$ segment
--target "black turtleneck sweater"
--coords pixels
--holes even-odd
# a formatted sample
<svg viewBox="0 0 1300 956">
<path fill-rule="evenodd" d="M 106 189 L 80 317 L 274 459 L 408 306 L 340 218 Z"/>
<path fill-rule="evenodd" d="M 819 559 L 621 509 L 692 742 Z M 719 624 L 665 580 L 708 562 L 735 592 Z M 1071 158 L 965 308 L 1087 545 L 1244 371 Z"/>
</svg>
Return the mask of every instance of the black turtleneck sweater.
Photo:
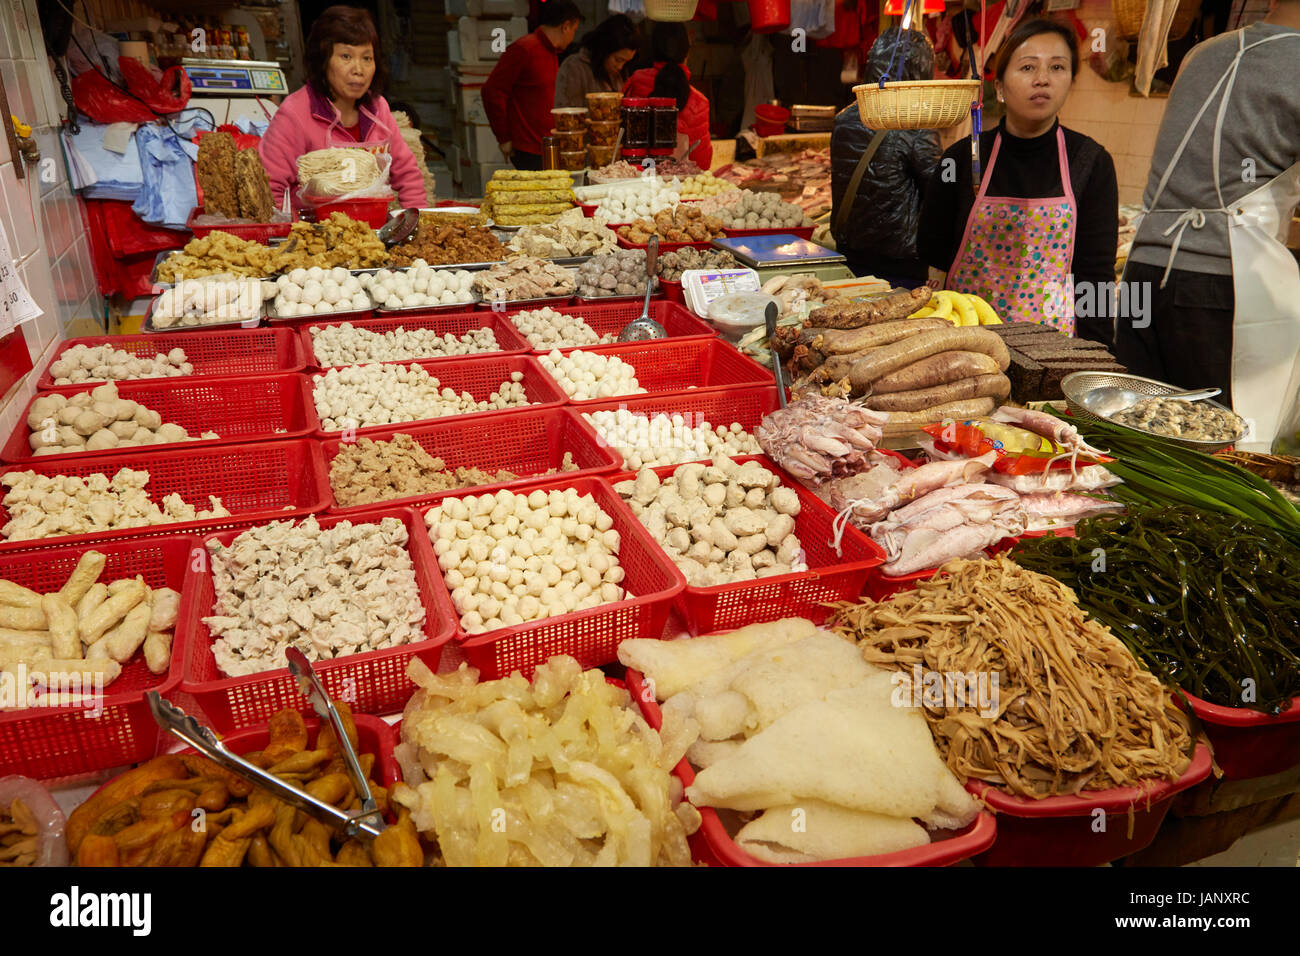
<svg viewBox="0 0 1300 956">
<path fill-rule="evenodd" d="M 1113 161 L 1104 148 L 1087 136 L 1065 128 L 1064 133 L 1071 183 L 1078 208 L 1072 270 L 1076 283 L 1115 283 L 1118 223 L 1118 187 Z M 920 257 L 931 267 L 946 272 L 955 260 L 974 201 L 969 136 L 947 149 L 928 185 L 922 208 L 917 244 Z M 1001 148 L 985 195 L 991 197 L 1044 198 L 1062 195 L 1056 140 L 1057 124 L 1040 136 L 1023 140 L 1007 132 L 1004 124 L 982 133 L 980 154 L 983 176 L 988 177 L 995 133 L 1002 132 Z M 1110 341 L 1109 329 L 1092 331 L 1093 322 L 1079 320 L 1079 337 Z M 954 181 L 945 181 L 944 170 L 955 171 Z"/>
</svg>

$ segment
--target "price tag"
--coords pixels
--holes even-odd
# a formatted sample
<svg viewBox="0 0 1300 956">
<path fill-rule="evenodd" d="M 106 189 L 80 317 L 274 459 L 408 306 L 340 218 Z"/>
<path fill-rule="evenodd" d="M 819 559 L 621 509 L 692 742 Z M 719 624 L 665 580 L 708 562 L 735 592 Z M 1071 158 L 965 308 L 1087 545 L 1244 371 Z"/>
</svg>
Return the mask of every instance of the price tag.
<svg viewBox="0 0 1300 956">
<path fill-rule="evenodd" d="M 36 304 L 27 290 L 15 265 L 4 226 L 0 222 L 0 336 L 7 334 L 20 323 L 29 321 L 41 315 L 42 311 Z"/>
</svg>

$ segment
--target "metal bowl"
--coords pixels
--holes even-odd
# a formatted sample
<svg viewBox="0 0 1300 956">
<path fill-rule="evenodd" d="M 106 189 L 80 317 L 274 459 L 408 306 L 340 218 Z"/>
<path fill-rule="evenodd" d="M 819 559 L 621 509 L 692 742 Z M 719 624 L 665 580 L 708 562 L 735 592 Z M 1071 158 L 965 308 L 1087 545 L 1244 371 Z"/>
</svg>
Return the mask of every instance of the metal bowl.
<svg viewBox="0 0 1300 956">
<path fill-rule="evenodd" d="M 1140 435 L 1161 439 L 1208 454 L 1227 448 L 1244 439 L 1249 432 L 1245 431 L 1229 440 L 1223 441 L 1209 441 L 1171 437 L 1125 425 L 1089 411 L 1082 400 L 1095 389 L 1106 387 L 1126 388 L 1153 397 L 1158 397 L 1185 390 L 1177 386 L 1129 374 L 1082 371 L 1066 375 L 1060 383 L 1068 409 L 1073 416 L 1085 421 L 1100 421 L 1130 430 Z M 1226 405 L 1204 398 L 1204 403 L 1225 411 L 1232 411 Z"/>
</svg>

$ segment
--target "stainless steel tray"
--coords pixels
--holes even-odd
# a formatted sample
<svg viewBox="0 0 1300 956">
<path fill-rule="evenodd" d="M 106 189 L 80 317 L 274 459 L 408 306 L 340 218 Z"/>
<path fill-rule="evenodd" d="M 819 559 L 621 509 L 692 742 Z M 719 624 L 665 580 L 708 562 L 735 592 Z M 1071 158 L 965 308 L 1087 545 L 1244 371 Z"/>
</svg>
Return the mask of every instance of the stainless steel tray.
<svg viewBox="0 0 1300 956">
<path fill-rule="evenodd" d="M 1173 437 L 1126 425 L 1093 413 L 1083 403 L 1083 398 L 1094 389 L 1108 386 L 1129 389 L 1151 397 L 1160 397 L 1185 389 L 1159 381 L 1125 373 L 1080 371 L 1068 374 L 1061 381 L 1061 388 L 1070 413 L 1085 421 L 1100 421 L 1129 430 L 1136 435 L 1163 440 L 1208 454 L 1221 450 L 1241 441 L 1248 440 L 1249 431 L 1228 440 L 1198 440 Z M 1210 399 L 1203 399 L 1204 403 L 1225 411 L 1232 411 L 1226 406 Z"/>
<path fill-rule="evenodd" d="M 272 323 L 286 323 L 320 321 L 347 321 L 363 319 L 374 315 L 374 307 L 363 310 L 353 310 L 345 312 L 316 313 L 309 315 L 286 317 L 277 315 L 268 303 L 264 308 L 266 319 Z"/>
<path fill-rule="evenodd" d="M 475 310 L 482 299 L 477 297 L 471 301 L 458 303 L 397 308 L 392 308 L 376 305 L 374 311 L 379 315 L 389 316 L 407 313 L 416 313 L 433 312 L 438 313 Z"/>
<path fill-rule="evenodd" d="M 563 305 L 569 305 L 575 296 L 571 295 L 519 300 L 503 300 L 502 304 L 505 310 L 511 310 L 521 308 Z M 481 299 L 477 306 L 480 309 L 491 310 L 496 301 L 488 299 Z"/>
<path fill-rule="evenodd" d="M 143 332 L 164 334 L 171 333 L 200 332 L 210 329 L 238 327 L 243 328 L 255 328 L 259 326 L 266 314 L 266 303 L 264 299 L 256 317 L 251 319 L 204 323 L 196 325 L 179 325 L 167 327 L 158 327 L 153 324 L 153 314 L 157 299 L 155 295 L 147 307 L 144 319 L 141 327 Z"/>
</svg>

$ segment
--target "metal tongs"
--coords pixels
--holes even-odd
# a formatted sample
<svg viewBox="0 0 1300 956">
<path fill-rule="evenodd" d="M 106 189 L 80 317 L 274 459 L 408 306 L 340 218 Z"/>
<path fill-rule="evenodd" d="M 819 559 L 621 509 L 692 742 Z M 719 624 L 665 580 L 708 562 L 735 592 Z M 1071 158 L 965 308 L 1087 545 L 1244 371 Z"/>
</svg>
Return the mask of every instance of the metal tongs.
<svg viewBox="0 0 1300 956">
<path fill-rule="evenodd" d="M 153 717 L 159 726 L 226 770 L 268 791 L 277 798 L 350 837 L 372 839 L 385 830 L 387 825 L 379 811 L 337 710 L 325 691 L 309 661 L 294 647 L 286 651 L 290 671 L 320 717 L 330 722 L 340 746 L 348 774 L 361 800 L 361 811 L 353 815 L 321 800 L 233 753 L 207 728 L 199 724 L 197 720 L 153 691 L 146 695 Z"/>
</svg>

